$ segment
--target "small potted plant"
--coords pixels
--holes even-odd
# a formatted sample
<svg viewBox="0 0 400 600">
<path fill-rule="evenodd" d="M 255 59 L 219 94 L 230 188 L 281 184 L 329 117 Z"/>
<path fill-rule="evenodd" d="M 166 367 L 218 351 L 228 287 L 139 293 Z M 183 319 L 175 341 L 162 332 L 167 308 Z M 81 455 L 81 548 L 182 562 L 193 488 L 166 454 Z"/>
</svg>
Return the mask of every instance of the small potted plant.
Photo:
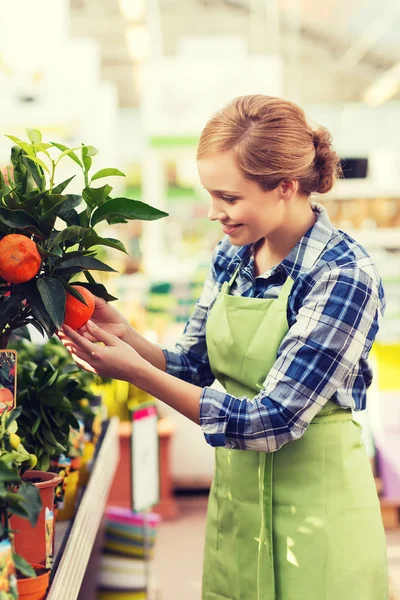
<svg viewBox="0 0 400 600">
<path fill-rule="evenodd" d="M 22 445 L 19 437 L 16 433 L 16 421 L 21 409 L 17 409 L 8 414 L 5 410 L 0 417 L 0 544 L 0 560 L 1 570 L 0 583 L 1 591 L 8 594 L 5 598 L 30 598 L 21 594 L 19 585 L 23 578 L 26 582 L 33 581 L 36 589 L 41 589 L 41 594 L 34 597 L 39 600 L 44 597 L 48 586 L 49 576 L 48 570 L 41 565 L 31 565 L 21 556 L 14 551 L 15 533 L 13 519 L 17 517 L 28 520 L 32 525 L 36 524 L 41 508 L 41 499 L 38 491 L 32 483 L 24 480 L 24 475 L 31 465 L 32 457 Z M 18 595 L 17 595 L 15 583 L 18 577 Z M 36 578 L 38 572 L 40 577 Z"/>
</svg>

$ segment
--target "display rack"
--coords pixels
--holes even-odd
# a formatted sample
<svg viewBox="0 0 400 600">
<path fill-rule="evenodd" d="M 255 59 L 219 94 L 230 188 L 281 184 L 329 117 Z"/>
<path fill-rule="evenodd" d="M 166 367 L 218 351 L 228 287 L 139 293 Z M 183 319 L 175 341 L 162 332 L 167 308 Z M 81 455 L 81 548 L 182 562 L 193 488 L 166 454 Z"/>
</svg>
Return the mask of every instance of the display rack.
<svg viewBox="0 0 400 600">
<path fill-rule="evenodd" d="M 87 566 L 100 529 L 108 495 L 115 474 L 119 459 L 119 419 L 115 417 L 105 424 L 105 428 L 99 442 L 99 450 L 95 457 L 93 468 L 89 482 L 80 500 L 76 515 L 73 521 L 69 522 L 61 527 L 62 535 L 56 542 L 55 558 L 52 576 L 52 582 L 47 595 L 47 600 L 77 600 L 86 571 Z"/>
</svg>

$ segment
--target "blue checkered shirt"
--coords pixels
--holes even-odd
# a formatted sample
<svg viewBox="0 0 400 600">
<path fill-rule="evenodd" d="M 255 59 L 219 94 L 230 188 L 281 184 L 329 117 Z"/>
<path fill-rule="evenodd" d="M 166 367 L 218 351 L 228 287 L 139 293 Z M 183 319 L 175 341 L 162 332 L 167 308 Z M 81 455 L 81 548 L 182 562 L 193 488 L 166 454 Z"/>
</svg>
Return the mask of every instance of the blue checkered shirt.
<svg viewBox="0 0 400 600">
<path fill-rule="evenodd" d="M 174 351 L 163 348 L 167 363 L 167 372 L 202 388 L 200 407 L 200 423 L 207 442 L 213 446 L 274 452 L 287 442 L 300 438 L 312 420 L 329 399 L 341 407 L 362 410 L 366 407 L 366 391 L 372 380 L 372 374 L 367 358 L 378 329 L 378 320 L 386 308 L 381 279 L 372 260 L 364 249 L 348 235 L 333 227 L 324 208 L 318 204 L 312 204 L 318 219 L 283 261 L 260 276 L 254 277 L 254 245 L 234 247 L 226 236 L 215 248 L 210 269 L 202 293 Z M 280 345 L 276 362 L 266 376 L 262 390 L 253 398 L 237 397 L 210 387 L 215 379 L 209 364 L 206 342 L 206 323 L 208 314 L 224 282 L 229 280 L 240 263 L 240 269 L 231 289 L 230 294 L 258 298 L 276 298 L 289 275 L 294 281 L 286 307 L 289 330 Z"/>
</svg>

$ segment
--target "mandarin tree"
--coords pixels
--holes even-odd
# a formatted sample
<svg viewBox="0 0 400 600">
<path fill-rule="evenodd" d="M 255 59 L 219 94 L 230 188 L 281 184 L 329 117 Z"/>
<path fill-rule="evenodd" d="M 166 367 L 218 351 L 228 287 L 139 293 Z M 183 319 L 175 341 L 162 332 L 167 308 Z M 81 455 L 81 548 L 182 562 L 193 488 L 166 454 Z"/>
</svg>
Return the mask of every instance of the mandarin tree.
<svg viewBox="0 0 400 600">
<path fill-rule="evenodd" d="M 96 229 L 105 220 L 108 224 L 125 223 L 129 220 L 156 220 L 168 214 L 141 202 L 123 197 L 111 198 L 112 188 L 109 184 L 98 185 L 98 179 L 125 175 L 117 169 L 105 168 L 91 174 L 93 158 L 98 152 L 93 146 L 81 145 L 73 149 L 55 142 L 44 142 L 40 131 L 27 129 L 28 141 L 7 135 L 14 144 L 11 150 L 11 164 L 5 177 L 0 169 L 0 348 L 6 348 L 11 331 L 32 324 L 42 335 L 50 337 L 63 325 L 70 296 L 82 305 L 78 313 L 88 314 L 89 299 L 83 295 L 83 288 L 109 301 L 114 299 L 92 275 L 92 271 L 114 271 L 111 267 L 96 257 L 96 248 L 104 246 L 127 252 L 118 239 L 101 236 Z M 67 189 L 75 175 L 60 183 L 56 182 L 57 167 L 61 160 L 73 160 L 82 170 L 82 188 L 80 194 L 68 193 Z"/>
</svg>

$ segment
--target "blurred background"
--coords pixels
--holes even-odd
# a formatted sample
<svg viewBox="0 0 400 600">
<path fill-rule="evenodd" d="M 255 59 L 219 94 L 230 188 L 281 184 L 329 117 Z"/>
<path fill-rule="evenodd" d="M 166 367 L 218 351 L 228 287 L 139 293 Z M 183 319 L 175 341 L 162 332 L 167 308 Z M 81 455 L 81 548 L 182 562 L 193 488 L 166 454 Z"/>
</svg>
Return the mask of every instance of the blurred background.
<svg viewBox="0 0 400 600">
<path fill-rule="evenodd" d="M 400 586 L 400 141 L 400 2 L 385 0 L 95 0 L 0 0 L 0 168 L 8 164 L 11 143 L 4 133 L 26 139 L 25 128 L 39 129 L 45 138 L 73 147 L 83 143 L 97 147 L 96 168 L 117 167 L 127 175 L 111 182 L 115 194 L 141 200 L 170 213 L 168 218 L 153 222 L 106 226 L 106 234 L 124 241 L 130 257 L 109 249 L 108 258 L 119 273 L 101 275 L 110 292 L 119 298 L 117 304 L 141 332 L 153 341 L 173 346 L 199 297 L 213 247 L 221 237 L 220 228 L 207 220 L 208 200 L 198 182 L 195 157 L 198 136 L 208 117 L 234 96 L 251 93 L 277 95 L 301 104 L 311 121 L 328 127 L 343 162 L 344 177 L 328 195 L 316 199 L 325 205 L 334 224 L 354 236 L 373 255 L 384 282 L 388 302 L 387 312 L 371 355 L 376 375 L 369 396 L 369 411 L 359 416 L 378 488 L 387 533 L 393 595 Z M 159 402 L 162 501 L 155 511 L 162 516 L 155 547 L 148 593 L 165 600 L 199 600 L 206 497 L 213 471 L 213 453 L 197 427 Z M 130 408 L 148 399 L 132 386 L 118 382 L 107 388 L 108 413 L 128 422 Z M 109 502 L 114 506 L 130 506 L 121 483 L 130 467 L 121 461 Z M 134 594 L 119 596 L 103 590 L 103 598 L 137 598 Z M 61 170 L 69 177 L 75 165 L 68 160 Z M 127 443 L 128 437 L 121 429 L 121 444 Z"/>
</svg>

